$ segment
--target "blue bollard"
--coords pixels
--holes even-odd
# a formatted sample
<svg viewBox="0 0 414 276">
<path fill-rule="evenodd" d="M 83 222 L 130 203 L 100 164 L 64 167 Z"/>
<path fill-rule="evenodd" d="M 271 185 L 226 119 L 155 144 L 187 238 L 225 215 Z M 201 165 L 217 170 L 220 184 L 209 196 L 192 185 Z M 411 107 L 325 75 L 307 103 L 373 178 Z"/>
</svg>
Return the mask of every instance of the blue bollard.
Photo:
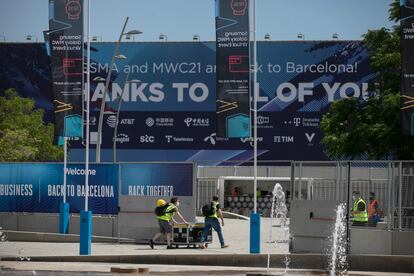
<svg viewBox="0 0 414 276">
<path fill-rule="evenodd" d="M 260 254 L 260 214 L 256 213 L 251 213 L 250 216 L 250 254 Z"/>
<path fill-rule="evenodd" d="M 90 255 L 91 253 L 92 228 L 92 212 L 90 211 L 81 211 L 80 216 L 80 255 Z"/>
<path fill-rule="evenodd" d="M 60 207 L 59 226 L 59 233 L 64 234 L 68 234 L 69 226 L 69 203 L 60 202 Z"/>
</svg>

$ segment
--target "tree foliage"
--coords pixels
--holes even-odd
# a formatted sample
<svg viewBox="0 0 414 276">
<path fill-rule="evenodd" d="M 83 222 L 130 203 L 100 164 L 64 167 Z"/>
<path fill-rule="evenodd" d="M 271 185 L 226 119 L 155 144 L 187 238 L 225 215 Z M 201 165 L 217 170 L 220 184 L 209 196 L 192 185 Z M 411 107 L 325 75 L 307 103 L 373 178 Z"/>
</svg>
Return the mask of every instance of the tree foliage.
<svg viewBox="0 0 414 276">
<path fill-rule="evenodd" d="M 35 109 L 35 102 L 31 99 L 19 97 L 17 93 L 14 89 L 9 89 L 4 92 L 4 96 L 0 98 L 0 162 L 44 161 L 61 161 L 63 157 L 63 150 L 53 144 L 53 133 L 54 129 L 52 124 L 44 124 L 43 119 L 44 111 L 39 109 Z"/>
<path fill-rule="evenodd" d="M 331 104 L 329 111 L 324 116 L 321 122 L 321 127 L 324 133 L 323 143 L 327 154 L 330 158 L 348 158 L 353 159 L 363 156 L 373 159 L 393 158 L 398 159 L 412 159 L 414 150 L 414 138 L 409 136 L 402 136 L 400 128 L 400 63 L 401 59 L 400 50 L 400 34 L 399 27 L 397 26 L 391 30 L 384 28 L 377 30 L 369 30 L 364 36 L 364 41 L 369 52 L 371 68 L 377 73 L 377 79 L 375 83 L 370 85 L 369 91 L 372 91 L 367 99 L 360 99 L 352 98 L 339 100 Z M 389 13 L 389 19 L 395 22 L 399 21 L 399 1 L 395 0 L 390 6 Z"/>
</svg>

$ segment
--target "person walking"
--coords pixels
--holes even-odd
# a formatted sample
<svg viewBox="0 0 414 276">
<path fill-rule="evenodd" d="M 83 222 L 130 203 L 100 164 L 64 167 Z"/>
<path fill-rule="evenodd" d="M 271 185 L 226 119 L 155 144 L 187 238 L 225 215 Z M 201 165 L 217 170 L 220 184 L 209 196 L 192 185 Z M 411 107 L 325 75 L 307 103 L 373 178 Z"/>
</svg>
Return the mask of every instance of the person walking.
<svg viewBox="0 0 414 276">
<path fill-rule="evenodd" d="M 155 210 L 159 225 L 159 231 L 149 242 L 151 249 L 154 249 L 155 242 L 160 236 L 164 235 L 167 243 L 167 249 L 173 249 L 172 244 L 173 227 L 173 223 L 177 223 L 174 219 L 174 215 L 177 214 L 184 223 L 188 225 L 188 223 L 181 214 L 178 210 L 179 202 L 178 197 L 173 197 L 168 205 L 163 199 L 157 200 L 157 206 Z"/>
<path fill-rule="evenodd" d="M 354 191 L 352 196 L 353 200 L 353 205 L 352 214 L 353 218 L 352 219 L 353 223 L 352 226 L 366 226 L 366 225 L 368 221 L 368 216 L 367 209 L 365 201 L 361 198 L 361 193 L 358 191 Z"/>
<path fill-rule="evenodd" d="M 368 226 L 372 227 L 376 227 L 380 219 L 379 202 L 376 198 L 374 192 L 370 192 L 369 198 L 370 202 L 370 203 L 368 206 Z"/>
<path fill-rule="evenodd" d="M 221 220 L 222 226 L 224 226 L 224 220 L 223 216 L 219 202 L 219 198 L 217 196 L 213 196 L 212 201 L 210 206 L 211 210 L 211 214 L 206 216 L 205 217 L 205 225 L 204 227 L 202 236 L 200 240 L 200 248 L 203 249 L 207 247 L 207 244 L 204 244 L 207 239 L 208 234 L 210 229 L 213 228 L 217 233 L 221 246 L 221 248 L 226 248 L 230 245 L 226 244 L 225 244 L 222 232 L 222 229 L 218 218 L 222 219 Z"/>
</svg>

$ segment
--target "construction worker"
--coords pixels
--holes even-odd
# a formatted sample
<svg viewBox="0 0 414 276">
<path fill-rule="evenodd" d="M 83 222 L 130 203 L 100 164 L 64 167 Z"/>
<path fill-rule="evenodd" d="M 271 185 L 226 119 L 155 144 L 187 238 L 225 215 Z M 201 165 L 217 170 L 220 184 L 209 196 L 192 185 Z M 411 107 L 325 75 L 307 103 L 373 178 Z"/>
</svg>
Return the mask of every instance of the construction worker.
<svg viewBox="0 0 414 276">
<path fill-rule="evenodd" d="M 361 193 L 358 191 L 354 191 L 352 196 L 353 200 L 353 205 L 352 214 L 353 218 L 352 219 L 353 223 L 352 226 L 366 226 L 368 219 L 367 206 L 365 202 L 361 197 Z"/>
<path fill-rule="evenodd" d="M 380 220 L 379 201 L 376 199 L 375 194 L 374 192 L 370 192 L 369 197 L 370 202 L 368 206 L 368 226 L 375 227 L 376 227 L 379 220 Z"/>
<path fill-rule="evenodd" d="M 149 242 L 150 248 L 154 249 L 155 242 L 160 236 L 164 234 L 167 244 L 167 249 L 171 249 L 173 248 L 171 244 L 173 231 L 173 226 L 172 222 L 176 223 L 173 217 L 176 213 L 184 223 L 189 224 L 183 217 L 178 210 L 179 202 L 177 197 L 173 197 L 168 205 L 163 199 L 157 199 L 157 206 L 155 210 L 159 225 L 159 231 Z"/>
<path fill-rule="evenodd" d="M 203 249 L 208 245 L 203 243 L 207 240 L 208 233 L 211 228 L 212 228 L 217 232 L 218 236 L 221 246 L 221 248 L 226 248 L 230 245 L 225 244 L 222 232 L 222 229 L 218 218 L 220 218 L 222 223 L 222 226 L 224 226 L 224 220 L 222 212 L 219 203 L 219 199 L 217 196 L 213 196 L 211 204 L 211 209 L 210 214 L 205 214 L 205 225 L 204 227 L 202 236 L 200 240 L 200 248 Z"/>
</svg>

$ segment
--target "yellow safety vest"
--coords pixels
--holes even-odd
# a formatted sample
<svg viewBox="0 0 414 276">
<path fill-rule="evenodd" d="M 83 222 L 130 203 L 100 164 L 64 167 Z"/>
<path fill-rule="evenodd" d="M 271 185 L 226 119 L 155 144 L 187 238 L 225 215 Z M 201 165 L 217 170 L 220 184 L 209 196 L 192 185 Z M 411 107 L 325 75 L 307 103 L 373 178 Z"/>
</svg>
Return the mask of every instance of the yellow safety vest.
<svg viewBox="0 0 414 276">
<path fill-rule="evenodd" d="M 354 203 L 353 209 L 354 213 L 353 221 L 356 222 L 368 222 L 368 216 L 366 206 L 366 204 L 363 199 L 360 199 L 355 202 Z M 358 206 L 361 201 L 363 203 L 365 207 L 363 211 L 359 211 L 358 208 Z"/>
<path fill-rule="evenodd" d="M 157 216 L 158 219 L 167 221 L 171 221 L 173 216 L 175 215 L 175 212 L 171 212 L 171 210 L 173 210 L 176 206 L 174 204 L 170 203 L 168 204 L 170 205 L 166 208 L 165 213 L 165 214 L 161 216 Z"/>
<path fill-rule="evenodd" d="M 207 217 L 211 218 L 218 218 L 217 211 L 217 205 L 219 205 L 219 202 L 212 201 L 211 204 L 212 204 L 212 208 L 214 212 L 214 214 L 210 216 Z"/>
</svg>

